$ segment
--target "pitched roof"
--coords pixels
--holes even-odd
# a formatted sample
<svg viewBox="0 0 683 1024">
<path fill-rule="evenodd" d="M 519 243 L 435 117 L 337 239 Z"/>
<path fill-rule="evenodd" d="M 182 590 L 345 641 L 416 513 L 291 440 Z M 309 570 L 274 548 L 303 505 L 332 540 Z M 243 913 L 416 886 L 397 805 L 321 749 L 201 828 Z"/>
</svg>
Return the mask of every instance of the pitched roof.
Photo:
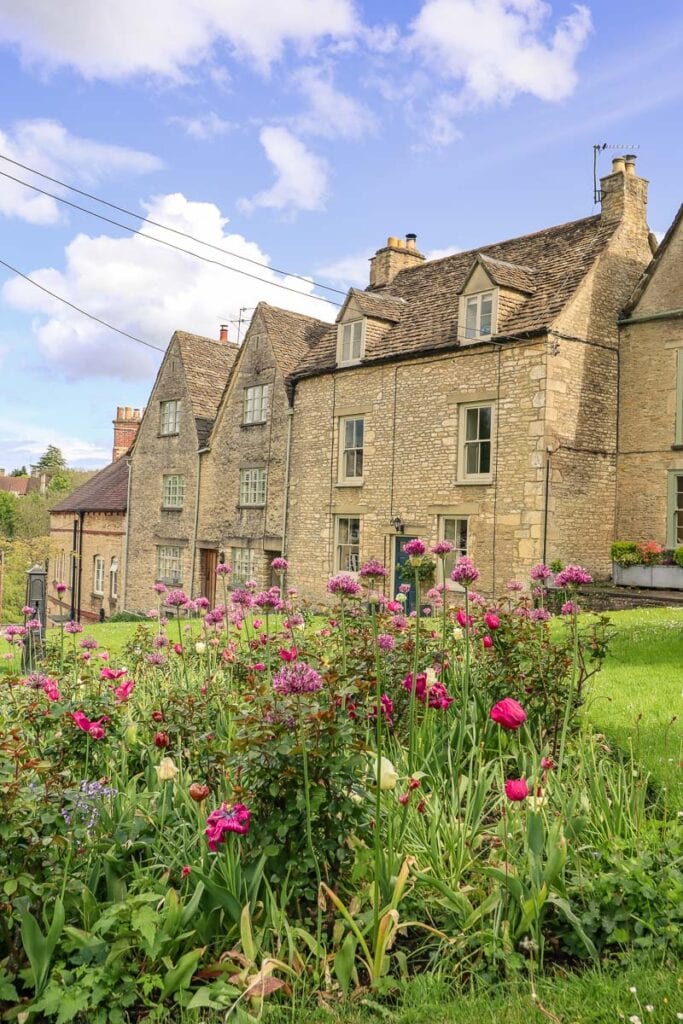
<svg viewBox="0 0 683 1024">
<path fill-rule="evenodd" d="M 240 348 L 234 343 L 226 343 L 181 331 L 175 331 L 170 345 L 175 342 L 178 346 L 183 364 L 187 388 L 192 406 L 200 447 L 206 443 L 231 369 Z"/>
<path fill-rule="evenodd" d="M 11 493 L 18 496 L 23 496 L 40 488 L 40 480 L 35 477 L 22 477 L 0 476 L 0 492 Z"/>
<path fill-rule="evenodd" d="M 493 258 L 485 254 L 480 254 L 478 262 L 484 267 L 494 284 L 529 294 L 533 293 L 536 289 L 535 277 L 534 272 L 531 268 Z"/>
<path fill-rule="evenodd" d="M 618 223 L 606 223 L 597 215 L 469 251 L 461 252 L 405 269 L 397 275 L 382 295 L 406 300 L 402 315 L 380 338 L 369 338 L 363 362 L 369 363 L 458 347 L 459 295 L 478 257 L 510 287 L 512 279 L 528 293 L 533 278 L 534 291 L 499 323 L 496 337 L 505 338 L 535 335 L 550 327 L 612 236 Z M 336 328 L 328 328 L 296 368 L 291 380 L 335 370 L 336 358 Z"/>
<path fill-rule="evenodd" d="M 683 204 L 681 204 L 673 221 L 655 252 L 653 258 L 638 282 L 627 304 L 622 312 L 622 316 L 626 318 L 635 308 L 643 295 L 663 256 L 683 219 Z"/>
<path fill-rule="evenodd" d="M 261 315 L 281 373 L 285 377 L 292 373 L 301 360 L 307 355 L 310 345 L 315 343 L 324 331 L 329 328 L 329 324 L 311 316 L 283 309 L 261 302 L 257 307 L 254 316 Z"/>
<path fill-rule="evenodd" d="M 125 512 L 127 507 L 128 485 L 128 461 L 122 458 L 105 467 L 52 508 L 52 512 L 88 512 L 92 511 L 113 512 Z"/>
<path fill-rule="evenodd" d="M 337 320 L 341 317 L 348 302 L 353 300 L 356 306 L 363 315 L 393 322 L 398 322 L 405 306 L 405 300 L 401 297 L 381 292 L 370 292 L 351 288 Z"/>
</svg>

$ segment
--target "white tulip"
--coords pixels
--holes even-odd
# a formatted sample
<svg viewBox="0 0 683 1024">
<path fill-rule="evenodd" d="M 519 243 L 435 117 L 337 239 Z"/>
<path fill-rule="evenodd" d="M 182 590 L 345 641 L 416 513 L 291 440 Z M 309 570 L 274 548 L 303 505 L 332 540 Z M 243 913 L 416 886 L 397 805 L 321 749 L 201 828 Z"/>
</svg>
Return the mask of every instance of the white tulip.
<svg viewBox="0 0 683 1024">
<path fill-rule="evenodd" d="M 198 655 L 204 654 L 206 649 L 206 645 L 204 641 L 199 641 L 195 643 L 195 650 Z"/>
<path fill-rule="evenodd" d="M 398 782 L 398 775 L 394 766 L 388 758 L 382 756 L 380 760 L 380 790 L 384 791 L 393 790 Z"/>
<path fill-rule="evenodd" d="M 179 770 L 176 766 L 172 758 L 168 757 L 163 757 L 156 769 L 158 780 L 162 782 L 173 781 Z"/>
</svg>

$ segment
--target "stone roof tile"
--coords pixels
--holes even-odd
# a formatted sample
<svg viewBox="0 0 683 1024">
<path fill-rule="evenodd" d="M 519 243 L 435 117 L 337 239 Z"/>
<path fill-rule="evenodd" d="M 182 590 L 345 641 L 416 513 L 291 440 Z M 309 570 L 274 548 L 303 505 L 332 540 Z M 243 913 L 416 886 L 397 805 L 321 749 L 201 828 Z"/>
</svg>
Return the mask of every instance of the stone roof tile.
<svg viewBox="0 0 683 1024">
<path fill-rule="evenodd" d="M 93 511 L 112 512 L 125 512 L 127 507 L 128 485 L 128 464 L 126 459 L 122 458 L 110 464 L 96 474 L 52 508 L 52 512 L 89 512 Z"/>
</svg>

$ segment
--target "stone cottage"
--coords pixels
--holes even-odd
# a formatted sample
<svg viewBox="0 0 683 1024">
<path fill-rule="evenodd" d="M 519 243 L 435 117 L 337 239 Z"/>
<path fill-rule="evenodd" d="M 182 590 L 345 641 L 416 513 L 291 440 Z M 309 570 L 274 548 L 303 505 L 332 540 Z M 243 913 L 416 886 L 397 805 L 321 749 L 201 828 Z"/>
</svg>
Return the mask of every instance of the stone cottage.
<svg viewBox="0 0 683 1024">
<path fill-rule="evenodd" d="M 616 538 L 640 542 L 655 541 L 668 548 L 683 545 L 683 205 L 625 308 L 619 323 L 620 333 L 619 428 Z"/>
</svg>

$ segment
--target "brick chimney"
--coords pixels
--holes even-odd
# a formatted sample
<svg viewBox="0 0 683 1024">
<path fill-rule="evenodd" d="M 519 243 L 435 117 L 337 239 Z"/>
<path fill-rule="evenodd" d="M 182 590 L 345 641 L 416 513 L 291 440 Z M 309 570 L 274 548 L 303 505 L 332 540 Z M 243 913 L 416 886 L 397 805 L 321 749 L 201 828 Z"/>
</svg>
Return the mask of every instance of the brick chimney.
<svg viewBox="0 0 683 1024">
<path fill-rule="evenodd" d="M 632 154 L 615 157 L 612 162 L 612 170 L 610 174 L 600 179 L 601 193 L 601 218 L 608 222 L 630 221 L 636 228 L 646 224 L 648 181 L 636 175 L 636 156 Z"/>
<path fill-rule="evenodd" d="M 220 326 L 219 339 L 220 343 L 227 344 L 229 340 L 228 331 L 228 325 L 224 324 Z"/>
<path fill-rule="evenodd" d="M 405 240 L 392 236 L 388 237 L 386 246 L 378 250 L 370 262 L 370 289 L 380 289 L 389 285 L 400 271 L 419 265 L 426 258 L 417 250 L 415 234 L 410 233 L 405 236 Z"/>
<path fill-rule="evenodd" d="M 125 454 L 136 437 L 142 417 L 143 410 L 126 407 L 117 407 L 116 417 L 113 421 L 114 429 L 114 437 L 112 461 L 117 461 Z"/>
</svg>

